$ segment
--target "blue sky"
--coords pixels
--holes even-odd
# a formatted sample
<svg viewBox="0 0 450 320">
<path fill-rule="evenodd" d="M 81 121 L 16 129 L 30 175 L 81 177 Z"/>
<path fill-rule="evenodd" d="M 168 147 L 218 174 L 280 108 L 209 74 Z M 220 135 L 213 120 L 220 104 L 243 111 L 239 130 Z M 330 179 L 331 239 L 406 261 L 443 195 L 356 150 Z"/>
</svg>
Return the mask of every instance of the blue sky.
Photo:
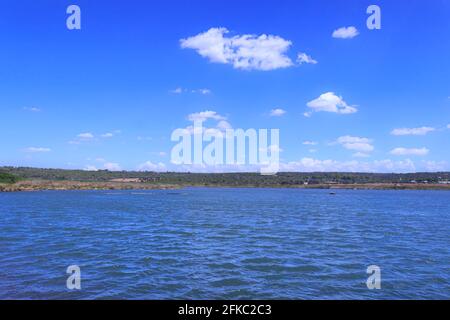
<svg viewBox="0 0 450 320">
<path fill-rule="evenodd" d="M 422 1 L 246 1 L 233 5 L 228 1 L 67 1 L 5 1 L 0 14 L 0 109 L 1 113 L 0 142 L 0 165 L 89 169 L 126 169 L 182 170 L 170 163 L 170 152 L 175 143 L 169 140 L 172 130 L 189 126 L 188 116 L 208 111 L 234 128 L 279 128 L 282 169 L 300 171 L 360 171 L 393 172 L 450 170 L 450 0 Z M 81 30 L 67 30 L 66 25 L 66 7 L 76 3 L 81 9 Z M 371 3 L 381 7 L 381 30 L 368 30 L 366 9 Z M 207 123 L 213 127 L 218 124 L 212 115 Z"/>
</svg>

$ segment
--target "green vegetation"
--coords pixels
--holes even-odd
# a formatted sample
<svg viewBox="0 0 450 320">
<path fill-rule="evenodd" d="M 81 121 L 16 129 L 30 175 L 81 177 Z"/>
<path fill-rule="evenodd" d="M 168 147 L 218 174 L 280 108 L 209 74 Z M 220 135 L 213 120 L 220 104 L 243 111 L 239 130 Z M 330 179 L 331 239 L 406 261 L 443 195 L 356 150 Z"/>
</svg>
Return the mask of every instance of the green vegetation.
<svg viewBox="0 0 450 320">
<path fill-rule="evenodd" d="M 11 184 L 18 182 L 20 180 L 18 176 L 5 172 L 0 171 L 0 183 L 4 183 Z"/>
<path fill-rule="evenodd" d="M 214 186 L 225 186 L 292 187 L 302 185 L 363 184 L 373 184 L 377 183 L 386 184 L 434 184 L 450 180 L 450 172 L 393 174 L 369 173 L 319 173 L 282 172 L 274 176 L 264 176 L 257 173 L 185 173 L 167 172 L 163 173 L 127 171 L 112 172 L 107 170 L 93 171 L 31 168 L 19 167 L 4 167 L 0 169 L 1 174 L 0 181 L 5 180 L 15 182 L 17 178 L 25 180 L 77 181 L 90 182 L 106 182 L 115 179 L 137 179 L 141 182 L 155 184 Z"/>
</svg>

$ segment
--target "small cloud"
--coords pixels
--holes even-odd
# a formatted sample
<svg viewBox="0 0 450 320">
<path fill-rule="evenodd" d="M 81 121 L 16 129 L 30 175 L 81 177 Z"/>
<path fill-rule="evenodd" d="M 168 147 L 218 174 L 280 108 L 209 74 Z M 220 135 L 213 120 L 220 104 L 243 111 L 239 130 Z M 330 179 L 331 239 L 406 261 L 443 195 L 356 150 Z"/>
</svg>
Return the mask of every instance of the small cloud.
<svg viewBox="0 0 450 320">
<path fill-rule="evenodd" d="M 304 145 L 309 145 L 313 146 L 318 144 L 317 142 L 308 140 L 306 140 L 301 143 Z"/>
<path fill-rule="evenodd" d="M 350 136 L 342 136 L 337 139 L 337 143 L 341 144 L 343 147 L 349 150 L 352 150 L 365 153 L 370 152 L 372 152 L 374 149 L 373 145 L 371 144 L 372 140 L 367 138 L 358 137 Z"/>
<path fill-rule="evenodd" d="M 36 107 L 24 107 L 23 109 L 27 111 L 34 112 L 41 112 L 41 109 Z"/>
<path fill-rule="evenodd" d="M 270 112 L 270 116 L 274 117 L 278 117 L 283 115 L 286 114 L 286 111 L 280 108 L 275 108 L 277 109 L 272 109 Z"/>
<path fill-rule="evenodd" d="M 78 134 L 74 140 L 69 141 L 69 144 L 76 145 L 78 145 L 84 142 L 90 141 L 94 139 L 94 135 L 93 134 L 89 132 L 84 132 L 86 133 L 82 133 Z"/>
<path fill-rule="evenodd" d="M 195 93 L 196 93 L 204 95 L 208 95 L 212 93 L 212 92 L 210 89 L 206 88 L 194 89 L 190 90 L 185 88 L 179 87 L 178 88 L 171 90 L 168 92 L 175 94 L 190 93 L 188 92 Z"/>
<path fill-rule="evenodd" d="M 306 63 L 307 64 L 316 64 L 319 62 L 315 60 L 310 56 L 305 53 L 299 52 L 297 58 L 297 63 L 301 65 Z"/>
<path fill-rule="evenodd" d="M 160 162 L 156 164 L 155 164 L 150 161 L 147 161 L 138 166 L 138 171 L 153 171 L 155 172 L 162 171 L 166 170 L 166 167 L 164 163 Z"/>
<path fill-rule="evenodd" d="M 412 135 L 425 135 L 436 130 L 435 128 L 431 127 L 420 127 L 418 128 L 401 128 L 395 129 L 391 131 L 391 135 L 399 136 Z"/>
<path fill-rule="evenodd" d="M 435 172 L 440 171 L 448 171 L 449 169 L 448 162 L 446 161 L 423 161 L 422 159 L 422 163 L 426 171 L 433 171 Z"/>
<path fill-rule="evenodd" d="M 51 150 L 50 148 L 38 147 L 29 147 L 25 149 L 24 148 L 24 152 L 31 153 L 41 153 L 50 152 Z"/>
<path fill-rule="evenodd" d="M 199 93 L 203 95 L 207 95 L 212 93 L 212 91 L 211 90 L 206 88 L 204 88 L 200 89 L 192 90 L 193 93 Z"/>
<path fill-rule="evenodd" d="M 348 26 L 350 27 L 342 27 L 336 30 L 332 33 L 332 37 L 335 38 L 346 39 L 350 39 L 356 37 L 359 33 L 357 29 L 353 26 Z"/>
<path fill-rule="evenodd" d="M 120 171 L 122 170 L 119 164 L 118 163 L 114 163 L 108 162 L 104 164 L 104 168 L 107 170 L 112 171 Z"/>
<path fill-rule="evenodd" d="M 176 94 L 180 94 L 184 92 L 186 90 L 180 87 L 178 87 L 174 89 L 169 91 L 171 93 Z"/>
<path fill-rule="evenodd" d="M 408 148 L 398 147 L 400 148 L 396 148 L 390 151 L 390 154 L 398 156 L 412 155 L 419 156 L 424 156 L 428 154 L 429 153 L 429 149 L 425 148 Z"/>
<path fill-rule="evenodd" d="M 448 124 L 447 127 L 447 129 L 450 129 L 450 124 Z"/>
<path fill-rule="evenodd" d="M 98 171 L 98 170 L 95 166 L 91 165 L 88 165 L 82 170 L 87 171 Z"/>
<path fill-rule="evenodd" d="M 111 138 L 115 135 L 112 133 L 105 133 L 100 136 L 103 138 Z"/>
<path fill-rule="evenodd" d="M 209 119 L 220 120 L 226 120 L 226 117 L 219 115 L 217 112 L 209 110 L 208 110 L 200 112 L 189 114 L 188 116 L 188 120 L 191 121 L 205 121 Z"/>
<path fill-rule="evenodd" d="M 82 140 L 89 140 L 94 138 L 94 135 L 91 133 L 89 132 L 85 132 L 87 133 L 81 133 L 77 135 L 77 139 L 78 138 Z"/>
<path fill-rule="evenodd" d="M 336 95 L 332 92 L 327 92 L 322 94 L 317 98 L 307 103 L 307 106 L 313 110 L 303 114 L 307 117 L 311 116 L 311 112 L 330 112 L 342 114 L 349 114 L 358 112 L 356 107 L 350 106 L 344 101 L 342 97 Z"/>
</svg>

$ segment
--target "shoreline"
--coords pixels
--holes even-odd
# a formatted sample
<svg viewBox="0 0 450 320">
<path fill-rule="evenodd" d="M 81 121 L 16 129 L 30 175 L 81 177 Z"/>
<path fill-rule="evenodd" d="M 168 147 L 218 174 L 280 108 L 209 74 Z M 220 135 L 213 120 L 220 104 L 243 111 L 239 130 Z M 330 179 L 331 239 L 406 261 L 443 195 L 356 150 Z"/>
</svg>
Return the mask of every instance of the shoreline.
<svg viewBox="0 0 450 320">
<path fill-rule="evenodd" d="M 244 184 L 240 185 L 218 184 L 163 184 L 127 181 L 84 182 L 80 181 L 64 181 L 42 180 L 26 180 L 11 184 L 0 184 L 0 192 L 22 192 L 45 191 L 101 190 L 173 190 L 191 187 L 222 188 L 260 188 L 265 189 L 269 188 L 280 189 L 284 188 L 289 189 L 318 189 L 341 190 L 442 190 L 446 190 L 450 191 L 450 185 L 446 184 L 424 184 L 402 183 L 367 183 L 345 184 L 313 184 L 305 185 L 301 184 L 293 185 L 258 185 Z"/>
<path fill-rule="evenodd" d="M 134 182 L 92 182 L 72 181 L 30 180 L 26 180 L 11 184 L 0 184 L 0 192 L 22 192 L 45 191 L 63 191 L 86 190 L 165 190 L 180 189 L 180 186 L 165 184 L 156 185 L 158 184 L 153 184 Z"/>
</svg>

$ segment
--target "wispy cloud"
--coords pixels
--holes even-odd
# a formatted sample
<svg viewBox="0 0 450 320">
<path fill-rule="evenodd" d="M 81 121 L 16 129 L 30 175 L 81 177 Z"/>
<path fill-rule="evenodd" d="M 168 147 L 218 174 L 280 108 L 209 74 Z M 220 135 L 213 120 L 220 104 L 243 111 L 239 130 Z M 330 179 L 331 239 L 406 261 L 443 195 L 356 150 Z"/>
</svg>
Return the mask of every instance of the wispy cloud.
<svg viewBox="0 0 450 320">
<path fill-rule="evenodd" d="M 270 112 L 270 116 L 274 117 L 278 117 L 283 115 L 287 113 L 286 112 L 285 110 L 280 108 L 275 108 L 277 109 L 272 109 Z"/>
<path fill-rule="evenodd" d="M 420 156 L 424 156 L 428 154 L 429 153 L 429 149 L 425 148 L 407 148 L 399 147 L 390 151 L 390 152 L 392 155 L 401 156 L 409 155 Z"/>
<path fill-rule="evenodd" d="M 168 91 L 173 94 L 191 93 L 195 93 L 203 95 L 207 95 L 212 94 L 212 90 L 207 88 L 193 89 L 190 90 L 190 89 L 179 87 L 175 88 L 175 89 Z"/>
<path fill-rule="evenodd" d="M 303 141 L 302 144 L 305 145 L 310 145 L 312 146 L 315 145 L 319 144 L 315 141 L 305 140 L 307 141 Z"/>
<path fill-rule="evenodd" d="M 415 172 L 416 170 L 415 164 L 409 159 L 398 161 L 394 161 L 390 159 L 369 161 L 361 161 L 355 160 L 345 161 L 341 161 L 329 159 L 324 160 L 305 157 L 300 160 L 280 164 L 280 168 L 282 171 L 305 172 Z"/>
<path fill-rule="evenodd" d="M 86 133 L 81 133 L 77 135 L 77 138 L 84 140 L 90 140 L 94 138 L 94 135 L 93 134 L 89 132 L 84 132 Z"/>
<path fill-rule="evenodd" d="M 139 165 L 137 169 L 139 171 L 150 171 L 157 172 L 164 171 L 166 170 L 166 166 L 165 164 L 161 162 L 157 163 L 156 164 L 150 161 L 146 161 L 146 162 Z"/>
<path fill-rule="evenodd" d="M 31 153 L 41 153 L 50 152 L 51 150 L 50 148 L 40 147 L 29 147 L 24 149 L 24 152 Z"/>
<path fill-rule="evenodd" d="M 305 53 L 299 52 L 297 56 L 297 63 L 301 65 L 302 64 L 317 64 L 318 62 L 318 61 L 314 59 L 310 56 Z"/>
<path fill-rule="evenodd" d="M 36 107 L 24 107 L 23 109 L 30 112 L 41 112 L 42 110 L 40 108 Z"/>
<path fill-rule="evenodd" d="M 113 171 L 120 171 L 122 170 L 120 165 L 118 163 L 106 162 L 108 163 L 104 163 L 104 167 L 106 170 Z"/>
<path fill-rule="evenodd" d="M 103 138 L 111 138 L 115 135 L 113 133 L 107 132 L 109 133 L 105 133 L 100 136 Z"/>
<path fill-rule="evenodd" d="M 425 127 L 411 128 L 398 128 L 391 131 L 391 135 L 399 136 L 412 135 L 425 135 L 436 130 L 435 128 L 431 127 L 427 127 L 423 126 Z"/>
</svg>

